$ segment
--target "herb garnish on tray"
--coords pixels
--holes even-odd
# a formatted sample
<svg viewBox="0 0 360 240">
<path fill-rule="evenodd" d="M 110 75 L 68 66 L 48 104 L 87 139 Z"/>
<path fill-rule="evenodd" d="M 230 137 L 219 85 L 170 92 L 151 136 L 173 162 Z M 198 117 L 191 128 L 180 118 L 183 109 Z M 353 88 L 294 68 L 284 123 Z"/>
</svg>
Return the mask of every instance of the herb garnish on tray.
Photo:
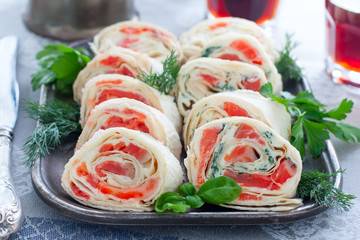
<svg viewBox="0 0 360 240">
<path fill-rule="evenodd" d="M 322 205 L 330 208 L 334 208 L 338 210 L 342 210 L 349 211 L 353 204 L 351 200 L 357 198 L 353 195 L 343 193 L 341 189 L 335 188 L 332 184 L 337 174 L 345 172 L 342 170 L 338 170 L 332 174 L 328 173 L 323 173 L 316 170 L 310 170 L 302 173 L 301 178 L 297 190 L 297 197 L 303 198 L 307 198 L 315 201 L 318 205 Z"/>
<path fill-rule="evenodd" d="M 57 91 L 61 93 L 72 94 L 72 86 L 78 74 L 86 65 L 91 60 L 88 53 L 86 49 L 80 48 L 74 49 L 65 45 L 59 44 L 52 44 L 44 47 L 44 49 L 39 52 L 36 57 L 41 68 L 33 74 L 31 82 L 33 91 L 34 91 L 41 87 L 41 85 L 48 85 L 54 83 Z"/>
<path fill-rule="evenodd" d="M 298 82 L 302 80 L 303 79 L 303 75 L 301 67 L 297 64 L 296 60 L 292 55 L 292 51 L 299 45 L 295 42 L 292 42 L 291 37 L 292 39 L 292 35 L 288 34 L 286 34 L 286 42 L 284 48 L 280 51 L 279 52 L 279 57 L 280 58 L 276 59 L 275 65 L 278 71 L 281 75 L 282 77 L 282 81 L 285 82 L 293 81 Z"/>
<path fill-rule="evenodd" d="M 155 207 L 156 212 L 163 212 L 167 210 L 171 210 L 177 213 L 182 212 L 186 212 L 187 209 L 192 208 L 200 208 L 205 202 L 208 203 L 217 205 L 227 203 L 232 201 L 238 198 L 242 191 L 241 187 L 235 182 L 232 178 L 224 176 L 213 178 L 206 181 L 200 188 L 197 193 L 194 186 L 189 182 L 179 186 L 178 190 L 178 194 L 173 192 L 168 192 L 164 193 L 157 199 Z"/>
<path fill-rule="evenodd" d="M 50 100 L 41 106 L 38 102 L 26 101 L 27 105 L 24 109 L 30 118 L 40 122 L 41 124 L 36 127 L 32 135 L 27 138 L 25 143 L 22 148 L 25 154 L 26 161 L 25 163 L 31 167 L 37 158 L 44 156 L 61 144 L 62 138 L 67 136 L 73 132 L 81 132 L 81 127 L 79 123 L 80 113 L 79 106 L 71 106 L 59 100 Z"/>
<path fill-rule="evenodd" d="M 325 105 L 316 100 L 313 94 L 308 91 L 304 91 L 295 96 L 287 92 L 282 93 L 285 97 L 285 98 L 274 96 L 271 83 L 267 83 L 260 88 L 262 94 L 267 97 L 284 105 L 292 118 L 296 120 L 292 127 L 291 140 L 291 144 L 298 149 L 298 150 L 303 158 L 305 155 L 305 139 L 307 139 L 307 143 L 312 156 L 317 157 L 320 155 L 325 148 L 325 140 L 330 139 L 330 133 L 334 134 L 334 136 L 346 142 L 360 142 L 360 129 L 348 124 L 327 120 L 330 119 L 339 121 L 344 120 L 347 116 L 346 114 L 351 113 L 353 105 L 352 101 L 344 98 L 339 105 L 329 110 L 325 110 Z"/>
</svg>

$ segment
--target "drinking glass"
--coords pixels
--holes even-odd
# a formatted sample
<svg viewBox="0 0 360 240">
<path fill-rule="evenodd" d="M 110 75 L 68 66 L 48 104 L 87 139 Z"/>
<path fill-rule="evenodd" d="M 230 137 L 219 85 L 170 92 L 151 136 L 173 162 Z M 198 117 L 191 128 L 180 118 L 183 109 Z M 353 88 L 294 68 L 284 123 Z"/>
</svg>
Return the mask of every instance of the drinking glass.
<svg viewBox="0 0 360 240">
<path fill-rule="evenodd" d="M 230 17 L 230 16 L 248 19 L 249 20 L 254 21 L 258 24 L 266 24 L 276 16 L 277 8 L 278 8 L 279 0 L 207 0 L 207 4 L 210 16 L 217 17 Z"/>
<path fill-rule="evenodd" d="M 348 84 L 353 86 L 360 87 L 360 0 L 326 0 L 325 3 L 326 8 L 325 12 L 326 20 L 327 60 L 326 59 L 328 73 L 332 76 L 333 81 L 340 84 Z"/>
</svg>

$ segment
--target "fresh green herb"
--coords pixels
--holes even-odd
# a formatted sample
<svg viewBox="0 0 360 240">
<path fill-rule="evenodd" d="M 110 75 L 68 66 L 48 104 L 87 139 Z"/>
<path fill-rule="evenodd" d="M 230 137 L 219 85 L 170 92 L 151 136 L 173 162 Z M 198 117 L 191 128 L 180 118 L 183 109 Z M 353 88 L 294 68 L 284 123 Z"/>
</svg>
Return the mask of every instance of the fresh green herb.
<svg viewBox="0 0 360 240">
<path fill-rule="evenodd" d="M 226 82 L 222 85 L 217 85 L 216 87 L 221 90 L 224 91 L 234 91 L 235 89 L 231 84 L 230 86 L 229 81 L 224 81 Z"/>
<path fill-rule="evenodd" d="M 42 105 L 35 102 L 27 101 L 27 105 L 24 109 L 32 119 L 39 121 L 40 125 L 37 126 L 32 135 L 27 138 L 25 143 L 21 149 L 25 152 L 26 164 L 31 166 L 38 157 L 44 156 L 47 154 L 61 143 L 61 139 L 73 132 L 80 132 L 81 128 L 79 122 L 79 106 L 70 106 L 58 100 L 52 100 Z"/>
<path fill-rule="evenodd" d="M 170 94 L 174 87 L 176 83 L 176 80 L 180 67 L 179 61 L 175 51 L 173 50 L 170 55 L 170 56 L 167 57 L 163 63 L 163 72 L 161 73 L 153 73 L 151 70 L 149 74 L 145 72 L 140 69 L 140 75 L 137 76 L 138 80 L 139 79 L 150 86 L 155 88 L 161 92 L 166 94 Z"/>
<path fill-rule="evenodd" d="M 56 90 L 62 93 L 71 94 L 72 92 L 72 86 L 79 72 L 85 67 L 87 63 L 91 60 L 87 51 L 81 48 L 73 49 L 67 46 L 60 44 L 52 44 L 44 47 L 44 49 L 37 54 L 36 57 L 38 63 L 41 68 L 32 75 L 32 81 L 31 79 L 32 88 L 34 91 L 39 88 L 43 85 L 47 85 L 55 83 Z"/>
<path fill-rule="evenodd" d="M 219 174 L 219 169 L 218 165 L 217 160 L 222 152 L 224 147 L 224 142 L 220 142 L 222 143 L 219 143 L 214 152 L 213 157 L 211 168 L 211 177 L 214 178 Z"/>
<path fill-rule="evenodd" d="M 360 142 L 360 129 L 357 128 L 348 124 L 327 120 L 331 119 L 339 121 L 345 119 L 351 111 L 353 106 L 353 102 L 347 99 L 342 100 L 340 104 L 334 108 L 329 110 L 325 109 L 325 105 L 316 100 L 312 93 L 308 91 L 301 92 L 296 96 L 286 93 L 286 98 L 278 97 L 274 95 L 271 83 L 267 83 L 260 88 L 261 93 L 265 96 L 284 105 L 294 120 L 296 120 L 292 127 L 291 144 L 298 149 L 303 158 L 305 155 L 305 137 L 312 156 L 317 157 L 320 155 L 325 147 L 325 140 L 329 140 L 330 136 L 329 132 L 333 133 L 334 136 L 346 142 Z"/>
<path fill-rule="evenodd" d="M 357 198 L 353 195 L 344 193 L 339 189 L 334 187 L 332 183 L 334 182 L 335 178 L 339 173 L 345 172 L 341 169 L 331 174 L 329 173 L 323 173 L 316 170 L 312 170 L 303 172 L 297 190 L 297 197 L 310 199 L 315 201 L 318 205 L 322 205 L 330 208 L 334 208 L 338 210 L 342 210 L 349 211 L 353 204 L 351 200 Z"/>
<path fill-rule="evenodd" d="M 271 155 L 270 157 L 269 155 L 268 160 L 270 164 L 274 164 L 274 162 L 275 162 L 273 157 Z"/>
<path fill-rule="evenodd" d="M 198 194 L 205 202 L 213 204 L 221 204 L 225 203 L 230 202 L 238 198 L 242 191 L 241 187 L 231 178 L 224 176 L 220 176 L 222 177 L 213 178 L 206 181 L 200 188 L 198 192 Z"/>
<path fill-rule="evenodd" d="M 171 192 L 166 192 L 159 197 L 156 202 L 155 208 L 156 212 L 163 212 L 166 210 L 171 210 L 177 213 L 181 212 L 185 212 L 187 209 L 191 207 L 183 197 L 175 193 Z"/>
<path fill-rule="evenodd" d="M 293 81 L 300 81 L 303 77 L 302 70 L 297 63 L 295 58 L 292 56 L 292 52 L 298 45 L 296 42 L 294 43 L 291 41 L 292 35 L 288 34 L 286 34 L 286 43 L 284 47 L 284 49 L 279 52 L 279 57 L 276 61 L 275 64 L 279 73 L 280 73 L 284 82 Z"/>
<path fill-rule="evenodd" d="M 178 193 L 168 192 L 164 193 L 158 198 L 156 202 L 155 207 L 156 212 L 163 212 L 166 210 L 171 210 L 177 213 L 181 212 L 185 212 L 189 208 L 200 208 L 205 202 L 213 204 L 221 204 L 225 203 L 230 202 L 238 198 L 242 190 L 236 182 L 231 178 L 224 176 L 223 176 L 207 180 L 203 185 L 202 185 L 197 194 L 195 187 L 190 183 L 186 183 L 182 185 L 178 188 Z"/>
<path fill-rule="evenodd" d="M 216 50 L 222 47 L 220 46 L 213 46 L 206 48 L 203 52 L 201 56 L 202 57 L 208 57 Z"/>
</svg>

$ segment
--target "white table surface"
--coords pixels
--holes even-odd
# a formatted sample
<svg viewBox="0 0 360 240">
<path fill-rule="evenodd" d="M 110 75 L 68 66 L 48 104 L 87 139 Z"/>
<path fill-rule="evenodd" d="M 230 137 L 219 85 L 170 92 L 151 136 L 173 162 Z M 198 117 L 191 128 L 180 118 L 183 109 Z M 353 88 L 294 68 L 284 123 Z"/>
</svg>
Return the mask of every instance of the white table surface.
<svg viewBox="0 0 360 240">
<path fill-rule="evenodd" d="M 355 204 L 350 212 L 338 212 L 334 210 L 328 210 L 312 219 L 289 224 L 254 226 L 221 226 L 203 227 L 199 226 L 183 227 L 146 227 L 138 226 L 110 227 L 80 223 L 62 215 L 45 204 L 36 194 L 32 186 L 29 168 L 23 165 L 23 155 L 21 149 L 26 137 L 30 135 L 35 127 L 35 121 L 26 118 L 26 114 L 20 109 L 16 127 L 12 158 L 13 158 L 12 171 L 15 187 L 20 196 L 25 216 L 23 228 L 19 233 L 10 239 L 135 239 L 139 238 L 146 239 L 240 239 L 360 239 L 360 182 L 358 176 L 360 168 L 360 144 L 346 144 L 336 139 L 332 139 L 343 169 L 347 169 L 344 177 L 343 188 L 345 192 L 356 195 Z M 330 107 L 336 106 L 343 98 L 353 99 L 355 105 L 353 111 L 345 121 L 360 128 L 360 89 L 334 84 L 325 72 L 324 63 L 325 56 L 324 11 L 324 0 L 282 0 L 277 17 L 277 39 L 284 39 L 278 35 L 287 32 L 294 33 L 294 39 L 301 43 L 294 53 L 303 65 L 316 97 Z M 35 54 L 45 45 L 54 41 L 40 37 L 28 31 L 23 25 L 21 16 L 26 4 L 26 0 L 0 0 L 0 38 L 13 33 L 20 38 L 20 45 L 17 70 L 20 87 L 21 98 L 37 100 L 39 96 L 39 91 L 32 92 L 30 84 L 30 76 L 37 68 Z M 137 0 L 136 5 L 140 13 L 140 19 L 164 26 L 178 36 L 182 32 L 203 19 L 205 12 L 205 0 Z M 275 44 L 281 47 L 281 41 Z"/>
</svg>

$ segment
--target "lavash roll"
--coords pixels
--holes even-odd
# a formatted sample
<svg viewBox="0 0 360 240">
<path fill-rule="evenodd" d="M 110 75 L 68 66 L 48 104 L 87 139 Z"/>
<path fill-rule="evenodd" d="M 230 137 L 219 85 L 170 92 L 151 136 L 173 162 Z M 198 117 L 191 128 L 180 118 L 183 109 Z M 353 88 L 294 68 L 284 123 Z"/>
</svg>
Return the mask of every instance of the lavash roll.
<svg viewBox="0 0 360 240">
<path fill-rule="evenodd" d="M 140 69 L 149 75 L 150 71 L 157 72 L 162 72 L 162 64 L 144 54 L 138 53 L 128 49 L 122 48 L 118 48 L 114 47 L 109 49 L 101 54 L 96 55 L 78 75 L 73 85 L 74 98 L 76 102 L 80 102 L 82 94 L 82 91 L 86 83 L 92 78 L 98 75 L 103 74 L 120 74 L 136 78 L 140 73 Z"/>
<path fill-rule="evenodd" d="M 202 126 L 196 130 L 187 152 L 187 157 L 184 162 L 187 169 L 187 175 L 191 183 L 198 189 L 208 179 L 224 175 L 232 178 L 243 188 L 239 198 L 221 206 L 242 210 L 265 211 L 287 211 L 296 208 L 302 204 L 302 200 L 295 198 L 297 186 L 300 180 L 302 168 L 302 161 L 299 152 L 287 141 L 271 128 L 262 122 L 258 120 L 242 117 L 230 117 L 212 121 Z"/>
<path fill-rule="evenodd" d="M 176 130 L 180 133 L 182 126 L 182 120 L 175 103 L 173 97 L 162 94 L 155 89 L 135 78 L 117 74 L 103 74 L 95 77 L 86 83 L 81 100 L 80 119 L 81 126 L 84 127 L 91 110 L 97 105 L 107 100 L 115 98 L 131 98 L 142 102 L 163 112 L 174 125 Z"/>
<path fill-rule="evenodd" d="M 247 89 L 256 91 L 260 91 L 261 86 L 268 82 L 264 73 L 261 69 L 256 66 L 250 64 L 234 61 L 224 60 L 212 58 L 198 58 L 189 61 L 181 67 L 177 79 L 176 91 L 178 108 L 181 115 L 185 116 L 192 107 L 193 104 L 203 98 L 216 93 L 241 89 Z"/>
<path fill-rule="evenodd" d="M 137 131 L 124 128 L 109 128 L 109 129 L 97 131 L 91 139 L 83 145 L 81 149 L 76 152 L 66 165 L 61 180 L 61 184 L 65 191 L 75 200 L 85 205 L 100 209 L 116 211 L 150 211 L 154 209 L 154 204 L 157 198 L 163 193 L 176 190 L 183 180 L 183 173 L 179 162 L 170 151 L 167 147 L 147 134 Z"/>
<path fill-rule="evenodd" d="M 267 125 L 272 128 L 284 138 L 288 140 L 290 139 L 291 131 L 291 118 L 284 105 L 263 96 L 256 92 L 248 90 L 236 90 L 238 91 L 218 93 L 204 98 L 193 105 L 193 107 L 185 119 L 185 123 L 183 129 L 183 136 L 185 147 L 190 143 L 196 129 L 208 122 L 221 118 L 238 116 L 243 117 L 247 117 L 259 120 L 263 122 Z"/>
<path fill-rule="evenodd" d="M 177 159 L 180 159 L 180 156 L 182 149 L 180 138 L 174 126 L 166 116 L 162 112 L 139 101 L 133 99 L 123 98 L 111 99 L 101 103 L 92 110 L 89 117 L 77 142 L 75 149 L 75 151 L 79 150 L 82 145 L 86 142 L 100 129 L 106 129 L 116 127 L 123 127 L 143 132 L 148 134 L 168 147 Z"/>
<path fill-rule="evenodd" d="M 169 31 L 157 25 L 139 21 L 123 21 L 125 22 L 120 22 L 105 28 L 96 35 L 93 42 L 92 47 L 95 52 L 102 52 L 112 47 L 117 47 L 128 48 L 138 52 L 146 54 L 150 57 L 155 59 L 161 62 L 165 60 L 166 57 L 170 55 L 171 51 L 174 50 L 181 61 L 183 57 L 182 50 L 176 37 Z"/>
<path fill-rule="evenodd" d="M 250 35 L 256 38 L 263 45 L 265 50 L 269 55 L 273 56 L 277 55 L 273 48 L 273 41 L 266 34 L 263 28 L 259 26 L 254 22 L 245 19 L 230 17 L 224 18 L 216 18 L 203 21 L 197 24 L 187 31 L 182 34 L 180 38 L 180 43 L 184 53 L 185 58 L 188 59 L 200 52 L 205 45 L 214 38 L 230 32 L 246 34 Z"/>
<path fill-rule="evenodd" d="M 282 90 L 282 83 L 281 76 L 278 72 L 276 67 L 272 61 L 270 57 L 265 51 L 263 47 L 258 40 L 254 37 L 249 35 L 236 33 L 228 33 L 212 39 L 207 42 L 207 43 L 203 48 L 201 52 L 193 56 L 193 58 L 204 57 L 218 58 L 223 59 L 235 61 L 239 61 L 255 65 L 263 70 L 268 81 L 272 83 L 275 95 L 279 95 Z"/>
</svg>

